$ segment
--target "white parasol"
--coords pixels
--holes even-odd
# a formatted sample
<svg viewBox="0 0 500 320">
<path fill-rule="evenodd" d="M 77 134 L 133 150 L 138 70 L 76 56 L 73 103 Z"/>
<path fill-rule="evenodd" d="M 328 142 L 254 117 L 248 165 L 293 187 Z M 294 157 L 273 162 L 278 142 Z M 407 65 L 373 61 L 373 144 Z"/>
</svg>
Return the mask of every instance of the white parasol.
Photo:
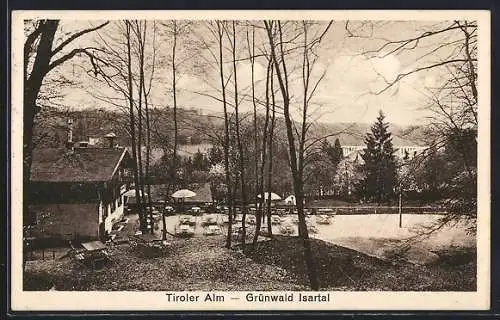
<svg viewBox="0 0 500 320">
<path fill-rule="evenodd" d="M 270 199 L 273 200 L 281 200 L 281 197 L 275 193 L 266 192 L 264 195 L 264 199 L 269 199 L 269 193 L 270 195 Z M 263 196 L 260 194 L 259 193 L 258 198 L 260 198 Z"/>
<path fill-rule="evenodd" d="M 186 189 L 182 189 L 175 192 L 171 195 L 174 198 L 182 198 L 180 199 L 188 198 L 196 196 L 196 193 L 190 190 Z"/>
</svg>

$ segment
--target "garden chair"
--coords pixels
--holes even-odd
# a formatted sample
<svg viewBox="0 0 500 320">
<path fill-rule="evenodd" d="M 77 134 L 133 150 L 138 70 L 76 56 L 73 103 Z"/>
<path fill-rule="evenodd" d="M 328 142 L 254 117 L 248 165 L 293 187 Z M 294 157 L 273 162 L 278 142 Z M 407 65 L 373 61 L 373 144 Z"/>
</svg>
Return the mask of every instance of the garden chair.
<svg viewBox="0 0 500 320">
<path fill-rule="evenodd" d="M 77 264 L 81 266 L 85 266 L 86 264 L 86 258 L 84 253 L 78 253 L 73 255 L 73 259 Z"/>
<path fill-rule="evenodd" d="M 85 252 L 86 250 L 83 248 L 77 248 L 71 240 L 70 239 L 69 244 L 71 249 L 70 250 L 73 255 L 74 255 Z"/>
<path fill-rule="evenodd" d="M 87 259 L 86 254 L 86 250 L 83 248 L 76 248 L 71 240 L 70 242 L 69 240 L 69 244 L 71 248 L 69 252 L 68 253 L 76 263 L 80 266 L 85 266 L 86 264 Z"/>
</svg>

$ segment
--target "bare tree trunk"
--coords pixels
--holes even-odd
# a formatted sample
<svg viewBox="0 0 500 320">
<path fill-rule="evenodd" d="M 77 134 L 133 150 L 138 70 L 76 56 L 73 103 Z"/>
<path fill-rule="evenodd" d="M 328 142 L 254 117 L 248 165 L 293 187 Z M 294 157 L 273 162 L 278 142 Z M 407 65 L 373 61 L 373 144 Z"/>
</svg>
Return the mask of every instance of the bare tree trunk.
<svg viewBox="0 0 500 320">
<path fill-rule="evenodd" d="M 255 185 L 254 194 L 255 192 L 254 199 L 255 209 L 257 209 L 258 201 L 258 192 L 257 188 L 259 175 L 258 176 L 259 160 L 259 147 L 258 143 L 257 122 L 257 107 L 255 95 L 255 28 L 256 27 L 252 26 L 252 43 L 250 46 L 250 42 L 247 28 L 247 45 L 248 47 L 251 66 L 251 87 L 252 93 L 253 115 L 253 125 L 254 133 L 253 131 L 254 145 L 254 161 L 255 169 L 254 175 Z"/>
<path fill-rule="evenodd" d="M 258 200 L 258 205 L 256 213 L 256 231 L 254 235 L 253 242 L 254 248 L 257 242 L 264 215 L 263 208 L 265 196 L 264 193 L 264 169 L 266 162 L 266 156 L 268 132 L 270 106 L 269 97 L 269 87 L 271 76 L 272 61 L 270 59 L 267 67 L 266 86 L 266 111 L 263 134 L 262 137 L 262 148 L 260 173 L 257 177 L 257 194 L 261 197 Z"/>
<path fill-rule="evenodd" d="M 148 97 L 144 92 L 145 109 L 146 131 L 146 154 L 145 175 L 145 179 L 147 191 L 147 201 L 149 209 L 148 211 L 148 215 L 151 220 L 151 233 L 154 234 L 152 211 L 151 185 L 150 168 L 150 160 L 151 146 L 150 139 L 151 141 L 150 126 L 150 120 L 148 102 Z"/>
<path fill-rule="evenodd" d="M 136 129 L 135 120 L 135 111 L 133 93 L 133 82 L 132 67 L 131 44 L 131 25 L 129 21 L 125 21 L 126 28 L 127 48 L 127 65 L 128 77 L 127 81 L 128 89 L 129 114 L 130 124 L 131 141 L 132 147 L 132 156 L 134 165 L 133 172 L 135 189 L 136 207 L 139 217 L 140 226 L 141 230 L 145 230 L 145 219 L 142 213 L 141 208 L 141 199 L 139 187 L 139 177 L 137 161 L 136 134 L 135 136 Z"/>
<path fill-rule="evenodd" d="M 307 128 L 306 123 L 308 108 L 308 94 L 310 75 L 310 65 L 308 53 L 308 31 L 306 22 L 303 22 L 303 32 L 304 36 L 303 49 L 302 74 L 303 86 L 304 94 L 303 94 L 302 117 L 302 122 L 299 140 L 298 163 L 298 173 L 297 178 L 299 179 L 298 183 L 302 199 L 300 202 L 300 207 L 303 210 L 299 210 L 299 206 L 298 206 L 299 230 L 299 235 L 305 239 L 308 239 L 308 232 L 303 209 L 304 199 L 303 179 L 304 165 L 304 146 L 306 138 L 306 132 Z"/>
<path fill-rule="evenodd" d="M 270 83 L 271 91 L 272 113 L 271 120 L 271 124 L 269 132 L 269 144 L 268 142 L 269 150 L 269 158 L 268 173 L 267 177 L 268 181 L 267 183 L 269 192 L 271 192 L 272 188 L 272 181 L 273 159 L 273 145 L 275 122 L 275 116 L 276 112 L 275 107 L 275 102 L 274 85 L 273 78 L 274 74 L 273 72 L 273 68 L 271 68 L 271 79 Z M 272 214 L 271 205 L 271 198 L 269 193 L 267 209 L 267 225 L 269 232 L 270 237 L 272 238 L 272 225 L 271 218 Z"/>
<path fill-rule="evenodd" d="M 153 59 L 151 72 L 149 82 L 148 88 L 146 91 L 146 84 L 144 70 L 144 49 L 146 45 L 147 23 L 145 20 L 144 24 L 144 28 L 142 38 L 142 51 L 141 49 L 142 60 L 141 77 L 143 78 L 141 91 L 143 91 L 145 112 L 146 130 L 146 152 L 145 175 L 145 181 L 147 189 L 147 201 L 149 209 L 148 212 L 148 218 L 150 219 L 151 227 L 151 234 L 154 234 L 154 226 L 152 212 L 151 183 L 150 172 L 151 137 L 150 116 L 148 99 L 150 92 L 153 78 L 154 74 L 155 60 L 156 51 L 155 44 L 155 36 L 156 28 L 154 28 L 153 33 L 153 44 L 152 59 Z"/>
<path fill-rule="evenodd" d="M 35 218 L 29 213 L 29 196 L 30 184 L 31 170 L 33 147 L 33 132 L 34 120 L 36 112 L 36 96 L 33 89 L 25 89 L 23 107 L 23 123 L 24 127 L 23 134 L 23 167 L 24 171 L 23 178 L 23 223 L 34 222 Z"/>
<path fill-rule="evenodd" d="M 177 111 L 177 105 L 176 82 L 176 57 L 177 35 L 177 22 L 173 19 L 173 34 L 172 57 L 172 79 L 173 101 L 173 111 L 174 133 L 174 144 L 173 148 L 172 169 L 171 168 L 172 174 L 172 192 L 174 192 L 176 188 L 177 181 L 177 164 L 178 134 Z"/>
<path fill-rule="evenodd" d="M 135 30 L 133 30 L 138 41 L 138 48 L 137 52 L 139 63 L 139 77 L 138 100 L 138 119 L 137 123 L 138 127 L 138 140 L 137 147 L 138 161 L 139 171 L 138 169 L 139 177 L 139 186 L 140 190 L 141 202 L 140 210 L 145 217 L 146 223 L 142 231 L 146 233 L 148 225 L 150 225 L 151 220 L 149 217 L 149 213 L 145 209 L 146 202 L 145 191 L 144 187 L 145 185 L 144 173 L 142 155 L 143 137 L 143 93 L 142 88 L 144 84 L 144 75 L 143 71 L 144 67 L 144 39 L 142 39 L 141 26 L 138 20 L 135 20 Z"/>
<path fill-rule="evenodd" d="M 23 178 L 23 193 L 24 199 L 23 204 L 24 218 L 32 218 L 28 216 L 29 212 L 28 208 L 29 200 L 28 201 L 31 171 L 33 144 L 33 134 L 34 120 L 40 109 L 36 103 L 45 75 L 49 72 L 49 67 L 54 37 L 58 27 L 59 20 L 47 20 L 41 22 L 33 33 L 32 40 L 28 38 L 26 41 L 24 51 L 24 85 L 23 118 L 23 167 L 24 171 Z M 29 51 L 38 34 L 40 34 L 40 38 L 36 53 L 35 59 L 31 74 L 28 76 L 27 71 L 29 59 Z M 28 45 L 28 41 L 32 42 Z"/>
<path fill-rule="evenodd" d="M 302 161 L 298 163 L 298 157 L 293 130 L 294 126 L 290 114 L 290 98 L 288 86 L 288 76 L 283 45 L 283 34 L 280 21 L 276 21 L 279 39 L 279 44 L 280 62 L 278 62 L 278 57 L 276 53 L 276 46 L 273 37 L 273 21 L 264 21 L 270 45 L 272 61 L 273 61 L 280 89 L 283 99 L 283 110 L 285 121 L 288 143 L 292 176 L 295 195 L 296 197 L 299 222 L 299 237 L 303 240 L 304 256 L 308 269 L 308 274 L 312 290 L 319 290 L 319 284 L 317 276 L 316 267 L 314 263 L 308 232 L 306 227 L 303 203 L 304 196 L 303 189 L 303 180 Z M 299 147 L 299 152 L 304 150 Z M 302 143 L 299 140 L 299 145 Z"/>
<path fill-rule="evenodd" d="M 219 56 L 219 68 L 221 85 L 222 95 L 222 100 L 224 112 L 224 160 L 226 180 L 228 200 L 229 215 L 228 218 L 228 232 L 226 240 L 226 248 L 231 248 L 231 244 L 233 217 L 232 181 L 231 176 L 229 165 L 229 147 L 230 143 L 229 130 L 229 119 L 227 110 L 226 91 L 226 86 L 224 77 L 223 58 L 223 44 L 224 28 L 221 21 L 216 21 L 217 28 L 218 34 Z"/>
<path fill-rule="evenodd" d="M 246 238 L 246 225 L 247 203 L 247 196 L 245 174 L 245 162 L 244 160 L 245 156 L 243 146 L 241 141 L 240 124 L 239 111 L 238 88 L 237 74 L 236 53 L 236 29 L 235 25 L 236 23 L 233 19 L 232 24 L 232 44 L 231 42 L 234 84 L 235 113 L 236 129 L 236 133 L 237 145 L 239 154 L 238 156 L 239 160 L 240 182 L 241 197 L 242 203 L 241 202 L 242 213 L 242 241 L 244 245 Z"/>
<path fill-rule="evenodd" d="M 138 112 L 137 118 L 138 120 L 137 122 L 138 130 L 137 151 L 138 165 L 139 185 L 136 187 L 140 189 L 141 205 L 140 210 L 147 220 L 147 213 L 145 210 L 146 201 L 144 187 L 144 176 L 142 155 L 143 135 L 143 129 L 142 120 L 143 116 L 142 111 L 142 95 L 143 94 L 139 93 Z M 146 225 L 143 231 L 148 230 Z M 143 91 L 138 91 L 141 92 Z"/>
</svg>

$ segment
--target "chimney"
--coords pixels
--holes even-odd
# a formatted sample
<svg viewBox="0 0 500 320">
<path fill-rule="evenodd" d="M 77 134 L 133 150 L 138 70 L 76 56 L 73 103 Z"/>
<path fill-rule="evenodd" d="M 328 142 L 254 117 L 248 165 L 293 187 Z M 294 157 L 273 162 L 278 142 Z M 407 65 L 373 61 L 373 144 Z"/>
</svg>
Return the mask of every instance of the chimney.
<svg viewBox="0 0 500 320">
<path fill-rule="evenodd" d="M 74 145 L 73 140 L 73 119 L 69 118 L 68 121 L 68 135 L 67 139 L 66 146 L 68 149 L 73 149 Z"/>
<path fill-rule="evenodd" d="M 115 145 L 116 135 L 112 132 L 111 132 L 104 136 L 104 137 L 107 142 L 107 143 L 106 147 L 111 148 L 115 147 Z"/>
</svg>

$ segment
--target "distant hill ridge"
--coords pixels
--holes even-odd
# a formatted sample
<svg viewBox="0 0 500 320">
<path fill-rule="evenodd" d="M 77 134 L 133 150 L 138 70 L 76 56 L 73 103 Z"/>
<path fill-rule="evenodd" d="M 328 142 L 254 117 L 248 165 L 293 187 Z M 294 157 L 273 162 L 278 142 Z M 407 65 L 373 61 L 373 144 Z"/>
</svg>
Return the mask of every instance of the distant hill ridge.
<svg viewBox="0 0 500 320">
<path fill-rule="evenodd" d="M 38 146 L 56 147 L 64 145 L 67 138 L 67 119 L 72 118 L 74 122 L 73 141 L 86 141 L 90 137 L 102 137 L 111 131 L 117 135 L 117 142 L 124 147 L 130 145 L 130 140 L 128 134 L 128 114 L 100 109 L 87 109 L 71 111 L 65 111 L 54 108 L 45 108 L 40 115 L 35 126 L 35 138 Z M 179 144 L 186 145 L 211 144 L 214 131 L 223 127 L 223 119 L 217 114 L 202 114 L 194 110 L 178 108 Z M 342 145 L 349 146 L 359 146 L 365 144 L 364 137 L 370 129 L 371 123 L 328 123 L 318 122 L 311 126 L 309 137 L 319 138 L 328 136 L 327 140 L 332 144 L 338 137 Z M 390 124 L 389 129 L 392 134 L 392 138 L 394 146 L 420 146 L 427 145 L 432 138 L 425 126 L 403 126 Z M 152 146 L 158 148 L 165 144 L 165 140 L 173 137 L 172 109 L 165 108 L 150 110 L 156 122 L 151 126 L 158 132 L 152 136 Z M 277 134 L 285 138 L 284 123 L 281 119 L 277 119 Z"/>
<path fill-rule="evenodd" d="M 316 123 L 312 130 L 315 131 L 311 135 L 321 137 L 321 136 L 334 135 L 327 138 L 330 143 L 334 142 L 337 137 L 342 145 L 358 146 L 365 144 L 364 140 L 366 133 L 370 131 L 371 124 L 365 123 Z M 421 126 L 404 126 L 393 124 L 389 124 L 389 130 L 392 135 L 392 141 L 394 146 L 424 146 L 428 144 L 429 135 L 425 128 Z"/>
</svg>

